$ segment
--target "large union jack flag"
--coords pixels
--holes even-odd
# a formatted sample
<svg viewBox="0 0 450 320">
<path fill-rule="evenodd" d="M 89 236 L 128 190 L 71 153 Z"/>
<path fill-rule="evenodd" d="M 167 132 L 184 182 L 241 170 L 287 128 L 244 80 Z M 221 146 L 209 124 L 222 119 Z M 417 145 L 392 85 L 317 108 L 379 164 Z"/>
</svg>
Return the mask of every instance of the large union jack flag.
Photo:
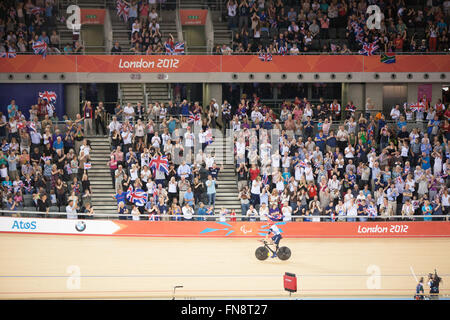
<svg viewBox="0 0 450 320">
<path fill-rule="evenodd" d="M 129 8 L 126 3 L 125 3 L 121 0 L 117 0 L 116 4 L 117 14 L 118 16 L 123 18 L 124 21 L 128 21 L 129 13 Z"/>
<path fill-rule="evenodd" d="M 42 91 L 44 92 L 39 92 L 39 97 L 48 102 L 56 102 L 57 96 L 57 94 L 53 91 Z"/>
<path fill-rule="evenodd" d="M 46 56 L 48 47 L 46 42 L 44 41 L 34 41 L 32 47 L 35 54 L 39 54 L 43 55 L 43 58 L 47 57 Z"/>
<path fill-rule="evenodd" d="M 176 42 L 175 44 L 167 42 L 164 44 L 165 50 L 167 55 L 181 55 L 185 53 L 185 46 L 184 42 Z"/>
<path fill-rule="evenodd" d="M 181 55 L 184 54 L 185 50 L 185 46 L 184 42 L 176 42 L 173 49 L 173 54 L 177 55 Z"/>
<path fill-rule="evenodd" d="M 153 157 L 149 164 L 150 168 L 157 169 L 168 174 L 169 166 L 168 168 L 169 163 L 167 157 L 165 156 L 156 156 L 154 157 Z"/>
<path fill-rule="evenodd" d="M 146 204 L 148 197 L 148 195 L 144 190 L 140 189 L 133 190 L 133 188 L 134 187 L 130 186 L 127 191 L 127 195 L 126 196 L 128 201 L 138 206 L 143 206 Z"/>
<path fill-rule="evenodd" d="M 374 55 L 375 53 L 379 48 L 379 46 L 374 42 L 369 44 L 367 43 L 363 43 L 363 47 L 362 48 L 359 52 L 361 55 L 370 56 Z"/>
</svg>

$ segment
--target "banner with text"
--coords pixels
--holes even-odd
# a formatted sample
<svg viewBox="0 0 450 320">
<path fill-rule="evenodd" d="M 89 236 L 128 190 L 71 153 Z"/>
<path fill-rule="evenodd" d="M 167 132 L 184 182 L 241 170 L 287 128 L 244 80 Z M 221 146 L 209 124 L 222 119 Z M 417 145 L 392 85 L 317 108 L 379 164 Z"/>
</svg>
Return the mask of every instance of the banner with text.
<svg viewBox="0 0 450 320">
<path fill-rule="evenodd" d="M 169 221 L 87 220 L 52 219 L 0 217 L 0 232 L 36 233 L 55 234 L 96 235 L 131 236 L 152 237 L 194 237 L 207 238 L 216 237 L 231 238 L 235 237 L 244 238 L 261 238 L 267 234 L 270 225 L 264 222 L 235 222 Z M 371 238 L 384 237 L 389 238 L 412 237 L 450 237 L 450 222 L 437 222 L 309 222 L 278 222 L 277 225 L 283 237 L 288 238 Z"/>
<path fill-rule="evenodd" d="M 319 55 L 297 56 L 274 56 L 271 62 L 261 61 L 257 55 L 233 56 L 203 55 L 180 55 L 176 56 L 158 55 L 49 55 L 44 59 L 36 55 L 18 55 L 13 59 L 0 59 L 0 70 L 4 73 L 109 73 L 201 73 L 218 72 L 241 73 L 276 72 L 290 73 L 347 72 L 450 72 L 450 60 L 448 55 L 424 56 L 398 56 L 396 64 L 385 64 L 380 62 L 378 56 L 365 56 L 347 55 L 337 56 Z"/>
</svg>

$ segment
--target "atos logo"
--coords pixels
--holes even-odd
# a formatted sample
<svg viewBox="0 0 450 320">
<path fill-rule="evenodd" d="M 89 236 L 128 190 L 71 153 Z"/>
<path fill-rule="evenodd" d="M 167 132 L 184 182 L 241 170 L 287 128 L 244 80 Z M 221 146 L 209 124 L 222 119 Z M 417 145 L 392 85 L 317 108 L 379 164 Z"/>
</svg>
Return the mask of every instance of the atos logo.
<svg viewBox="0 0 450 320">
<path fill-rule="evenodd" d="M 12 227 L 13 231 L 14 229 L 21 230 L 35 230 L 36 228 L 36 221 L 28 222 L 26 222 L 14 220 Z"/>
</svg>

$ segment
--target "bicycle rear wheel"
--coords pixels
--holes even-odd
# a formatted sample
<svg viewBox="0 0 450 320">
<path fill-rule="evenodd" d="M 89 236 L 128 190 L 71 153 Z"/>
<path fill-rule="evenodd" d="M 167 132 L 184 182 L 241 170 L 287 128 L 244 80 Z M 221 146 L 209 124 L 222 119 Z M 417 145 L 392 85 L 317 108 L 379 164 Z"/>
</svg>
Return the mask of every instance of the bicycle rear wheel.
<svg viewBox="0 0 450 320">
<path fill-rule="evenodd" d="M 269 254 L 269 250 L 265 247 L 261 246 L 262 247 L 258 247 L 255 252 L 255 255 L 258 260 L 266 260 L 268 258 Z"/>
<path fill-rule="evenodd" d="M 290 258 L 291 254 L 291 250 L 287 247 L 283 246 L 284 247 L 280 247 L 277 252 L 277 256 L 278 256 L 280 260 L 288 260 Z"/>
</svg>

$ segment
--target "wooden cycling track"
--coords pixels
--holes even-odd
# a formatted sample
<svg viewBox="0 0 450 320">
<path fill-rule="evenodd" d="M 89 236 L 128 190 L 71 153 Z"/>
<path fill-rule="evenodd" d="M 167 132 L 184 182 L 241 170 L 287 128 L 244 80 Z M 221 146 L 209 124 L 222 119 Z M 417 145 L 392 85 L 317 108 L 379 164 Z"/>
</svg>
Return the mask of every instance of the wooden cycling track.
<svg viewBox="0 0 450 320">
<path fill-rule="evenodd" d="M 284 289 L 282 276 L 286 272 L 296 273 L 299 290 L 292 298 L 387 297 L 412 297 L 416 286 L 415 277 L 423 276 L 437 268 L 444 281 L 441 286 L 441 296 L 449 295 L 450 271 L 450 238 L 366 239 L 283 239 L 282 244 L 292 248 L 292 257 L 287 261 L 272 259 L 258 261 L 253 253 L 259 244 L 255 239 L 225 238 L 161 238 L 19 234 L 0 234 L 0 299 L 166 299 L 172 299 L 174 286 L 184 286 L 177 289 L 175 295 L 176 299 L 196 299 L 285 298 L 290 296 Z"/>
</svg>

